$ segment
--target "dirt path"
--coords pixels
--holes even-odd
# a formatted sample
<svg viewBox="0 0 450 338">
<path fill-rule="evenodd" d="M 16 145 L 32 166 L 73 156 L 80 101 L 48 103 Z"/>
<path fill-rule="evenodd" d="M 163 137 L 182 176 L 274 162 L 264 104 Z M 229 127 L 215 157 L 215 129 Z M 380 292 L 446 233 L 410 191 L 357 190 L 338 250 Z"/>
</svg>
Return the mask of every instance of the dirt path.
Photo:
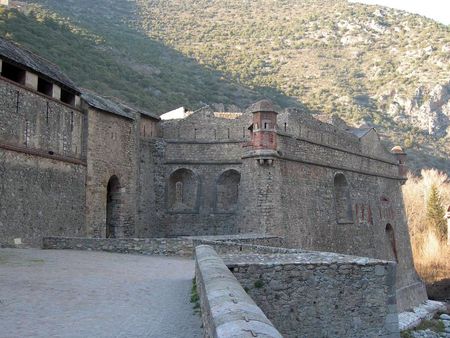
<svg viewBox="0 0 450 338">
<path fill-rule="evenodd" d="M 201 337 L 201 318 L 194 313 L 190 301 L 190 292 L 194 269 L 194 262 L 187 259 L 116 254 L 103 252 L 39 250 L 0 249 L 0 338 L 51 337 L 171 337 Z"/>
</svg>

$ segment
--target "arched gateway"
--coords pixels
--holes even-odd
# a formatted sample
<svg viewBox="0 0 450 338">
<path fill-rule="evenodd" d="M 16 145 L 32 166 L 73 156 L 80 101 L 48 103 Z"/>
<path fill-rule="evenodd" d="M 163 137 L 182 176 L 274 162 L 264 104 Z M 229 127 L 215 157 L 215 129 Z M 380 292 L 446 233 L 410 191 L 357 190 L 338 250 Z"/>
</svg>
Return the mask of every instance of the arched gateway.
<svg viewBox="0 0 450 338">
<path fill-rule="evenodd" d="M 121 203 L 120 184 L 119 179 L 114 175 L 109 179 L 107 187 L 107 193 L 106 216 L 106 238 L 115 238 L 117 235 L 117 229 L 120 225 L 120 207 Z"/>
</svg>

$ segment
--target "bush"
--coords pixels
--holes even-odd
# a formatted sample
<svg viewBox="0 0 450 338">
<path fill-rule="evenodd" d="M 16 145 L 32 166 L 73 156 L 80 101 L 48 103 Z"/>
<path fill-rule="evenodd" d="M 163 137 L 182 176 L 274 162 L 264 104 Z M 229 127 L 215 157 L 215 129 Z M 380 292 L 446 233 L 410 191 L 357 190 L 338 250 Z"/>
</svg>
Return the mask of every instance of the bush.
<svg viewBox="0 0 450 338">
<path fill-rule="evenodd" d="M 430 187 L 430 191 L 427 206 L 427 216 L 430 226 L 435 230 L 437 234 L 441 239 L 445 239 L 447 234 L 447 223 L 445 219 L 444 220 L 445 213 L 440 194 L 436 185 L 434 184 Z"/>
</svg>

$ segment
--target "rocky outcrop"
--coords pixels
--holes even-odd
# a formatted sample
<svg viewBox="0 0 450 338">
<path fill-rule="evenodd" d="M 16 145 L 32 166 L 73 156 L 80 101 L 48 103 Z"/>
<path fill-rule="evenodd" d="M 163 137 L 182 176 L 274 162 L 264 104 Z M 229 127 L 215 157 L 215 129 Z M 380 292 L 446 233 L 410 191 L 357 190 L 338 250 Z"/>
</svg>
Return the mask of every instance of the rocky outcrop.
<svg viewBox="0 0 450 338">
<path fill-rule="evenodd" d="M 438 84 L 433 87 L 419 86 L 412 97 L 407 97 L 394 92 L 392 98 L 392 102 L 389 107 L 387 112 L 397 122 L 401 122 L 410 124 L 434 136 L 441 137 L 450 136 L 450 82 L 443 84 Z"/>
</svg>

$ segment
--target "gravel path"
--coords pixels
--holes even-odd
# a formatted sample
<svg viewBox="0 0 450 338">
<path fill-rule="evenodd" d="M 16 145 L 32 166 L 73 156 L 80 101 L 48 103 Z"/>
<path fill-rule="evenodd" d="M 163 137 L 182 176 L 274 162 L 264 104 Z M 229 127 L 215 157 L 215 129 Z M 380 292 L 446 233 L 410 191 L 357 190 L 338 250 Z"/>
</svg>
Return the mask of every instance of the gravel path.
<svg viewBox="0 0 450 338">
<path fill-rule="evenodd" d="M 194 261 L 186 259 L 117 254 L 101 252 L 80 251 L 0 249 L 0 338 L 51 337 L 153 337 L 157 338 L 170 337 L 202 337 L 201 320 L 198 314 L 194 314 L 190 298 L 190 292 L 194 269 Z"/>
</svg>

